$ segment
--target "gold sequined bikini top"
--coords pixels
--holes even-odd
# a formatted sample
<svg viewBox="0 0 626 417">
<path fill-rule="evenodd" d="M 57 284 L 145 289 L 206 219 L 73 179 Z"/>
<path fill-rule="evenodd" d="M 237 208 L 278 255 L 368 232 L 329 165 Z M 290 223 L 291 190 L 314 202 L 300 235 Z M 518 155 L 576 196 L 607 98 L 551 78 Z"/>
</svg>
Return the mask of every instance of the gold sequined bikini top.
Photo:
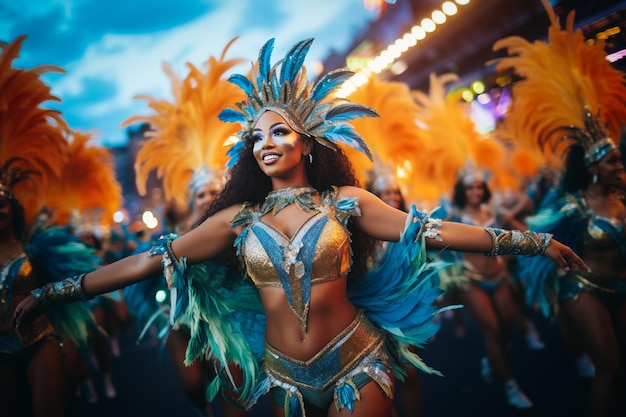
<svg viewBox="0 0 626 417">
<path fill-rule="evenodd" d="M 350 239 L 347 222 L 351 215 L 360 215 L 356 199 L 352 198 L 344 198 L 337 200 L 337 188 L 323 192 L 319 203 L 311 198 L 301 198 L 302 194 L 308 193 L 308 197 L 318 192 L 306 186 L 298 196 L 298 206 L 304 201 L 306 211 L 313 213 L 296 232 L 293 237 L 289 237 L 262 220 L 262 216 L 272 210 L 262 206 L 247 206 L 242 209 L 233 222 L 233 227 L 241 225 L 244 229 L 235 243 L 239 255 L 243 260 L 247 273 L 258 288 L 267 287 L 280 287 L 284 289 L 292 309 L 297 316 L 303 328 L 306 328 L 306 318 L 309 305 L 311 289 L 313 285 L 344 277 L 348 274 L 351 266 L 351 254 Z"/>
<path fill-rule="evenodd" d="M 589 208 L 586 200 L 581 193 L 566 194 L 566 199 L 567 203 L 562 210 L 566 212 L 572 212 L 577 211 L 580 215 L 581 219 L 586 222 L 582 237 L 580 250 L 606 251 L 618 248 L 622 254 L 626 255 L 626 219 L 620 221 L 619 219 L 599 215 Z"/>
</svg>

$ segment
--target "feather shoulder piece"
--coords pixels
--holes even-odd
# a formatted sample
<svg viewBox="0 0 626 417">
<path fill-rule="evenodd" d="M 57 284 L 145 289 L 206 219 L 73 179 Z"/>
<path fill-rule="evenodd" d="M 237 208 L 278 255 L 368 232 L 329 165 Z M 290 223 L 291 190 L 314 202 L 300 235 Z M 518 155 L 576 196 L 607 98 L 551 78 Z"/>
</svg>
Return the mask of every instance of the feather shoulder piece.
<svg viewBox="0 0 626 417">
<path fill-rule="evenodd" d="M 217 115 L 222 109 L 243 99 L 243 92 L 225 79 L 226 72 L 245 60 L 241 59 L 225 59 L 226 54 L 236 37 L 227 44 L 219 58 L 211 56 L 204 64 L 204 71 L 187 62 L 188 75 L 182 80 L 177 77 L 169 64 L 165 63 L 163 69 L 170 79 L 173 97 L 172 101 L 141 95 L 136 98 L 147 100 L 149 108 L 153 111 L 153 115 L 135 115 L 122 122 L 125 126 L 141 122 L 150 124 L 152 130 L 137 155 L 135 166 L 137 187 L 140 194 L 145 196 L 148 177 L 151 171 L 156 171 L 157 177 L 163 180 L 164 193 L 167 200 L 174 200 L 184 206 L 188 204 L 187 187 L 196 171 L 208 167 L 215 171 L 222 171 L 226 164 L 227 158 L 224 142 L 238 130 L 232 125 L 218 120 Z"/>
<path fill-rule="evenodd" d="M 31 69 L 24 69 L 13 67 L 13 61 L 17 58 L 26 36 L 21 36 L 9 44 L 0 41 L 0 188 L 6 191 L 19 200 L 25 211 L 27 220 L 31 225 L 42 204 L 41 197 L 49 189 L 53 188 L 60 174 L 62 165 L 67 159 L 67 146 L 63 133 L 68 127 L 58 111 L 44 108 L 46 101 L 61 101 L 51 93 L 50 87 L 42 81 L 41 75 L 50 72 L 65 72 L 60 68 L 49 64 Z"/>
</svg>

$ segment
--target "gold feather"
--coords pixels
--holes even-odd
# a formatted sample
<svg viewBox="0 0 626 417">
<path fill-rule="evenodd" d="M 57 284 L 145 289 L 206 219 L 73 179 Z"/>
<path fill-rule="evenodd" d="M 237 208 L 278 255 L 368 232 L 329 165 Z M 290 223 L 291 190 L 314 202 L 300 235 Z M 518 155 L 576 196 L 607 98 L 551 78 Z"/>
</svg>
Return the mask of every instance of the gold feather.
<svg viewBox="0 0 626 417">
<path fill-rule="evenodd" d="M 143 122 L 150 124 L 152 131 L 138 152 L 135 164 L 136 184 L 140 194 L 145 195 L 148 176 L 155 169 L 157 177 L 163 180 L 164 193 L 166 200 L 174 200 L 183 206 L 187 204 L 186 189 L 195 169 L 206 166 L 221 172 L 227 163 L 226 150 L 223 146 L 224 142 L 238 130 L 235 124 L 222 122 L 217 117 L 218 113 L 226 107 L 233 107 L 245 98 L 243 91 L 225 79 L 226 72 L 236 65 L 246 61 L 242 59 L 224 59 L 229 46 L 238 38 L 234 38 L 225 47 L 219 60 L 212 56 L 205 62 L 206 72 L 202 71 L 190 63 L 186 65 L 189 71 L 188 75 L 182 80 L 177 77 L 169 64 L 163 63 L 163 70 L 170 79 L 173 98 L 172 102 L 146 95 L 140 95 L 135 98 L 148 100 L 148 107 L 153 110 L 153 115 L 135 115 L 124 121 L 123 126 Z"/>
<path fill-rule="evenodd" d="M 368 82 L 352 94 L 350 100 L 365 105 L 376 110 L 380 117 L 376 118 L 362 118 L 354 120 L 351 123 L 363 138 L 374 156 L 376 167 L 391 165 L 395 167 L 394 175 L 405 193 L 404 197 L 410 202 L 416 198 L 416 187 L 411 187 L 409 181 L 410 164 L 416 163 L 420 148 L 420 140 L 415 122 L 417 107 L 406 84 L 379 80 L 372 77 Z M 349 157 L 361 184 L 366 183 L 374 165 L 363 153 L 347 146 L 341 146 Z"/>
<path fill-rule="evenodd" d="M 100 227 L 109 228 L 113 223 L 113 214 L 122 207 L 122 189 L 116 178 L 113 155 L 109 149 L 104 147 L 90 144 L 91 137 L 88 133 L 73 131 L 68 136 L 69 161 L 64 164 L 58 186 L 53 193 L 48 193 L 46 199 L 47 205 L 53 213 L 53 219 L 56 224 L 65 225 Z M 81 225 L 73 224 L 77 220 Z"/>
<path fill-rule="evenodd" d="M 588 106 L 594 114 L 601 110 L 600 116 L 613 140 L 619 142 L 622 123 L 626 120 L 626 84 L 624 74 L 611 66 L 606 57 L 604 40 L 600 39 L 593 44 L 587 43 L 581 30 L 574 30 L 574 10 L 567 15 L 566 28 L 562 30 L 555 12 L 547 0 L 541 0 L 551 21 L 547 42 L 536 41 L 532 43 L 518 37 L 508 37 L 495 42 L 493 50 L 507 49 L 508 56 L 494 60 L 497 71 L 512 68 L 523 78 L 513 86 L 513 102 L 505 121 L 503 133 L 510 140 L 529 150 L 544 164 L 551 166 L 560 166 L 562 156 L 569 143 L 562 141 L 563 133 L 559 133 L 558 128 L 568 126 L 584 128 L 583 106 Z"/>
<path fill-rule="evenodd" d="M 495 173 L 506 173 L 502 164 L 504 152 L 502 143 L 479 134 L 459 96 L 446 93 L 446 85 L 459 79 L 455 74 L 431 75 L 429 92 L 411 91 L 405 84 L 383 81 L 373 78 L 351 95 L 351 100 L 371 107 L 379 113 L 380 118 L 365 118 L 351 122 L 365 140 L 375 157 L 375 161 L 378 166 L 394 165 L 396 178 L 403 191 L 406 201 L 419 203 L 421 207 L 435 207 L 443 195 L 451 191 L 459 173 L 470 159 L 476 165 L 493 173 L 498 180 L 497 184 L 507 188 L 513 181 L 509 178 Z M 372 164 L 358 152 L 344 147 L 360 179 L 367 178 L 368 171 L 372 169 Z"/>
<path fill-rule="evenodd" d="M 430 74 L 429 94 L 419 91 L 414 92 L 414 96 L 420 108 L 417 120 L 427 145 L 420 156 L 420 183 L 427 186 L 431 201 L 438 201 L 442 195 L 450 193 L 461 171 L 470 164 L 477 168 L 490 171 L 495 180 L 503 177 L 499 174 L 504 171 L 502 165 L 504 150 L 502 145 L 499 141 L 479 133 L 469 114 L 467 106 L 460 98 L 459 93 L 446 93 L 446 85 L 459 79 L 455 74 L 445 74 L 438 76 Z M 505 186 L 495 181 L 494 186 Z"/>
<path fill-rule="evenodd" d="M 13 67 L 13 62 L 18 56 L 26 36 L 21 36 L 9 44 L 0 41 L 1 52 L 0 57 L 0 166 L 17 157 L 22 169 L 32 171 L 36 174 L 29 176 L 29 181 L 24 181 L 16 185 L 12 191 L 23 206 L 29 224 L 33 221 L 42 204 L 42 197 L 46 190 L 53 189 L 61 171 L 61 167 L 67 159 L 67 145 L 63 135 L 68 126 L 58 111 L 43 108 L 43 104 L 50 101 L 60 101 L 57 97 L 53 96 L 49 87 L 40 78 L 41 74 L 52 72 L 64 73 L 63 69 L 51 65 L 41 66 L 28 70 Z"/>
</svg>

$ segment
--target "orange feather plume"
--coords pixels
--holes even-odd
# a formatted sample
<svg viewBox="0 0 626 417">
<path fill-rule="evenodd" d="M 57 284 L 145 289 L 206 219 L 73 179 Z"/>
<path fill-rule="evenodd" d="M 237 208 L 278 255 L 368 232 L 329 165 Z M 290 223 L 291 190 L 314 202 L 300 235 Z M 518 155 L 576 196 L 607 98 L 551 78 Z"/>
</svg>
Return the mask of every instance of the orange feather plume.
<svg viewBox="0 0 626 417">
<path fill-rule="evenodd" d="M 68 142 L 69 160 L 63 167 L 58 184 L 53 193 L 48 193 L 46 201 L 53 215 L 53 219 L 56 224 L 96 228 L 100 227 L 109 228 L 113 223 L 113 214 L 122 207 L 122 189 L 116 178 L 113 156 L 109 149 L 89 143 L 91 136 L 86 133 L 76 131 L 69 133 Z"/>
<path fill-rule="evenodd" d="M 351 95 L 350 100 L 370 107 L 377 111 L 379 118 L 364 118 L 356 119 L 350 122 L 363 138 L 374 156 L 375 164 L 370 161 L 364 154 L 348 146 L 341 146 L 349 157 L 361 183 L 367 183 L 372 170 L 376 171 L 382 166 L 394 166 L 393 174 L 405 193 L 405 199 L 411 201 L 417 198 L 418 187 L 411 187 L 410 165 L 417 163 L 421 147 L 421 141 L 415 120 L 417 111 L 417 107 L 407 86 L 402 83 L 383 81 L 372 77 L 368 82 Z"/>
<path fill-rule="evenodd" d="M 547 0 L 541 0 L 551 21 L 547 42 L 536 41 L 532 43 L 518 37 L 507 37 L 494 43 L 493 50 L 507 49 L 508 56 L 494 60 L 497 70 L 513 68 L 523 79 L 513 85 L 513 102 L 501 134 L 533 153 L 542 163 L 552 167 L 562 165 L 562 156 L 569 144 L 561 140 L 564 134 L 556 129 L 567 126 L 585 128 L 583 108 L 588 105 L 594 115 L 601 109 L 600 118 L 614 141 L 619 142 L 622 124 L 626 118 L 626 81 L 623 73 L 612 67 L 606 56 L 604 39 L 597 39 L 594 44 L 587 43 L 581 30 L 574 30 L 574 11 L 567 16 L 566 28 L 562 30 L 555 12 Z"/>
<path fill-rule="evenodd" d="M 164 195 L 167 201 L 174 200 L 183 206 L 188 204 L 186 193 L 187 186 L 195 170 L 203 166 L 209 167 L 217 171 L 222 171 L 227 163 L 226 149 L 223 145 L 226 139 L 238 132 L 237 126 L 218 120 L 217 115 L 225 107 L 234 107 L 236 103 L 244 99 L 244 93 L 236 86 L 226 80 L 225 75 L 231 68 L 245 61 L 244 59 L 225 59 L 226 51 L 237 38 L 233 38 L 225 47 L 219 59 L 212 56 L 205 62 L 206 72 L 201 71 L 191 63 L 187 63 L 188 75 L 182 80 L 175 75 L 169 64 L 165 63 L 163 68 L 171 82 L 173 100 L 158 99 L 147 95 L 140 95 L 135 98 L 146 100 L 154 115 L 135 115 L 123 122 L 124 127 L 136 123 L 149 123 L 152 129 L 147 140 L 143 144 L 137 155 L 135 165 L 137 189 L 141 195 L 146 195 L 146 184 L 150 173 L 155 169 L 158 178 L 163 180 Z"/>
<path fill-rule="evenodd" d="M 461 171 L 469 165 L 490 172 L 496 187 L 505 187 L 507 182 L 500 182 L 503 178 L 503 156 L 505 151 L 501 142 L 479 133 L 469 114 L 467 107 L 456 93 L 450 94 L 446 92 L 446 85 L 459 79 L 455 74 L 445 74 L 438 76 L 431 74 L 429 94 L 417 91 L 413 94 L 420 108 L 417 121 L 427 145 L 420 159 L 420 184 L 425 184 L 428 188 L 430 200 L 438 201 L 442 196 L 450 193 Z"/>
<path fill-rule="evenodd" d="M 61 68 L 50 65 L 41 66 L 31 69 L 22 69 L 13 67 L 13 62 L 18 56 L 26 36 L 21 36 L 9 44 L 0 41 L 0 58 L 0 166 L 4 166 L 7 161 L 16 160 L 22 170 L 33 171 L 28 180 L 18 183 L 12 191 L 24 208 L 27 221 L 32 224 L 43 203 L 41 198 L 47 190 L 53 189 L 60 174 L 62 166 L 67 159 L 67 145 L 63 135 L 68 126 L 58 111 L 44 108 L 43 104 L 50 101 L 61 101 L 51 93 L 50 87 L 41 80 L 41 75 L 50 72 L 65 72 Z"/>
</svg>

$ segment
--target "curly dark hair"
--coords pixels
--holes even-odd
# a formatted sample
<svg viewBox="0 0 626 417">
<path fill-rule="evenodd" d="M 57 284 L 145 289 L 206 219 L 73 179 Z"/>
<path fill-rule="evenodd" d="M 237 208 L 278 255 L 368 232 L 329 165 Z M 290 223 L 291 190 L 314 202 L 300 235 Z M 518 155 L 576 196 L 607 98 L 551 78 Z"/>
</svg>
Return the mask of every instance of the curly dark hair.
<svg viewBox="0 0 626 417">
<path fill-rule="evenodd" d="M 574 192 L 585 189 L 592 181 L 593 176 L 589 170 L 585 165 L 584 161 L 585 151 L 582 146 L 575 144 L 570 146 L 566 156 L 565 167 L 561 181 L 562 190 L 566 192 Z"/>
<path fill-rule="evenodd" d="M 456 207 L 463 209 L 467 203 L 465 185 L 462 178 L 459 178 L 455 184 L 453 192 L 452 204 Z M 486 204 L 491 198 L 492 194 L 490 189 L 488 185 L 485 181 L 482 181 L 483 189 L 484 193 L 483 198 L 481 202 Z"/>
<path fill-rule="evenodd" d="M 260 204 L 272 189 L 271 178 L 262 172 L 252 153 L 253 142 L 247 139 L 237 162 L 230 171 L 228 180 L 220 193 L 214 200 L 205 213 L 192 227 L 196 227 L 207 218 L 219 211 L 230 206 L 243 203 Z M 311 152 L 313 159 L 312 163 L 306 163 L 306 172 L 310 185 L 320 192 L 326 191 L 333 186 L 360 186 L 349 159 L 341 149 L 331 149 L 320 144 L 312 138 L 305 138 L 313 143 Z M 376 240 L 363 233 L 350 218 L 348 226 L 351 236 L 351 245 L 353 253 L 353 262 L 349 277 L 359 277 L 367 272 L 367 266 L 376 246 Z M 234 250 L 230 249 L 225 255 L 232 262 L 234 258 Z"/>
<path fill-rule="evenodd" d="M 28 233 L 28 226 L 25 217 L 25 212 L 23 207 L 17 199 L 13 198 L 7 198 L 6 200 L 10 210 L 12 219 L 11 230 L 15 237 L 22 243 L 24 243 L 27 237 Z"/>
</svg>

